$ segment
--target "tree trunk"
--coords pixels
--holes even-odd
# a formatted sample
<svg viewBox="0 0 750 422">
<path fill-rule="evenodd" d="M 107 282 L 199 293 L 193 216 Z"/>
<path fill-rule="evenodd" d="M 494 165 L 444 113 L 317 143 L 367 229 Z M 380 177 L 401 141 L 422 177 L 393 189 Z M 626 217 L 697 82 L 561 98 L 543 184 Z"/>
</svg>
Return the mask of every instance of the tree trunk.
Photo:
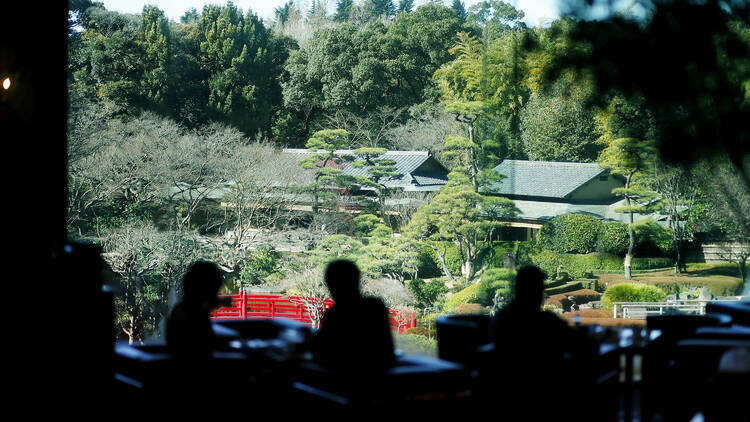
<svg viewBox="0 0 750 422">
<path fill-rule="evenodd" d="M 634 232 L 633 228 L 634 220 L 634 213 L 630 211 L 629 216 L 629 226 L 628 224 L 629 243 L 627 253 L 624 262 L 624 275 L 627 280 L 629 280 L 632 278 L 631 271 L 631 261 L 633 257 L 633 252 L 635 240 L 634 239 Z M 629 186 L 632 175 L 632 173 L 627 176 L 625 186 L 625 190 L 629 189 Z M 626 196 L 626 203 L 629 208 L 632 204 L 629 196 Z"/>
<path fill-rule="evenodd" d="M 439 250 L 439 249 L 431 245 L 430 246 L 433 250 L 438 258 L 442 267 L 443 272 L 445 276 L 449 278 L 450 280 L 454 280 L 454 279 L 447 266 L 445 255 L 446 253 L 445 248 L 442 253 Z"/>
<path fill-rule="evenodd" d="M 475 192 L 478 192 L 478 169 L 476 156 L 476 152 L 473 147 L 474 141 L 473 122 L 468 122 L 468 129 L 470 144 L 472 145 L 470 153 L 470 159 L 471 163 L 470 172 L 471 179 L 473 186 Z"/>
</svg>

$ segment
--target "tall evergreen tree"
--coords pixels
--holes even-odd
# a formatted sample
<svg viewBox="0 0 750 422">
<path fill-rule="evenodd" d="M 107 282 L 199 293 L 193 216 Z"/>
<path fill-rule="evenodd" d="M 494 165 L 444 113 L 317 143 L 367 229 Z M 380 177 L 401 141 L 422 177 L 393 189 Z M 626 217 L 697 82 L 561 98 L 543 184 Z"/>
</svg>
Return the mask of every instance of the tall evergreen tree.
<svg viewBox="0 0 750 422">
<path fill-rule="evenodd" d="M 345 22 L 349 17 L 353 4 L 353 0 L 338 0 L 336 10 L 334 17 L 334 21 L 339 22 Z"/>
<path fill-rule="evenodd" d="M 142 13 L 142 43 L 144 55 L 143 60 L 143 76 L 141 83 L 144 97 L 155 110 L 164 110 L 167 102 L 169 58 L 171 54 L 169 50 L 169 30 L 164 13 L 155 6 L 145 6 Z"/>
<path fill-rule="evenodd" d="M 367 0 L 367 6 L 371 11 L 373 18 L 377 19 L 383 17 L 388 18 L 392 18 L 396 13 L 396 8 L 392 0 Z"/>
<path fill-rule="evenodd" d="M 415 0 L 399 0 L 398 8 L 397 9 L 397 13 L 399 13 L 403 12 L 408 13 L 412 12 L 414 1 Z"/>
<path fill-rule="evenodd" d="M 460 0 L 453 0 L 452 6 L 451 7 L 455 12 L 462 22 L 466 22 L 467 14 L 464 3 Z"/>
</svg>

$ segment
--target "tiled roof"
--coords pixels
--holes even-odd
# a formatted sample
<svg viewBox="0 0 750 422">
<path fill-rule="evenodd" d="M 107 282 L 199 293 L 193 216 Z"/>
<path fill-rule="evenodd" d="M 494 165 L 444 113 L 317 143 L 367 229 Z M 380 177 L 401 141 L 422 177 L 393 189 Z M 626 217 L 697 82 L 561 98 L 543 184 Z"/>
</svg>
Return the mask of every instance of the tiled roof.
<svg viewBox="0 0 750 422">
<path fill-rule="evenodd" d="M 598 163 L 578 163 L 516 160 L 506 160 L 492 169 L 499 174 L 505 176 L 502 180 L 491 184 L 482 189 L 483 191 L 507 195 L 545 197 L 562 199 L 586 183 L 606 170 L 601 168 Z"/>
<path fill-rule="evenodd" d="M 416 190 L 437 190 L 448 182 L 447 171 L 437 171 L 433 168 L 429 170 L 418 170 L 427 160 L 433 160 L 428 151 L 388 151 L 377 158 L 395 161 L 396 172 L 403 176 L 385 181 L 385 185 L 396 188 L 402 188 L 407 191 Z M 346 162 L 343 169 L 343 174 L 351 176 L 369 176 L 365 167 L 355 167 L 350 162 Z M 291 154 L 298 160 L 313 153 L 306 149 L 283 149 L 284 153 Z M 334 152 L 338 156 L 354 155 L 353 150 L 338 150 Z"/>
</svg>

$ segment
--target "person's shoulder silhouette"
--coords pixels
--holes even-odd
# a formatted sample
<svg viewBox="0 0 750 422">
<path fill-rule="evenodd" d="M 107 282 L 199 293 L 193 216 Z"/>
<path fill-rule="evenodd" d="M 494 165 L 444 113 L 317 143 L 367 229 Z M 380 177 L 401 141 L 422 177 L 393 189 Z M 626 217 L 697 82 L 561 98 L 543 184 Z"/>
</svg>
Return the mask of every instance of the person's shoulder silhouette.
<svg viewBox="0 0 750 422">
<path fill-rule="evenodd" d="M 191 266 L 186 273 L 183 280 L 183 298 L 172 310 L 167 318 L 166 333 L 167 345 L 172 353 L 181 356 L 197 356 L 204 357 L 209 355 L 215 346 L 215 339 L 210 319 L 210 313 L 217 303 L 217 295 L 224 279 L 221 271 L 215 263 L 204 261 L 198 261 Z"/>
<path fill-rule="evenodd" d="M 315 360 L 327 367 L 338 369 L 357 367 L 367 369 L 380 370 L 392 366 L 394 362 L 393 342 L 390 331 L 390 326 L 387 308 L 380 299 L 362 297 L 359 290 L 360 272 L 354 263 L 346 260 L 338 260 L 330 263 L 325 272 L 325 280 L 335 305 L 325 313 L 315 337 L 314 354 Z"/>
<path fill-rule="evenodd" d="M 516 346 L 520 348 L 533 348 L 538 347 L 543 343 L 558 347 L 568 334 L 568 327 L 566 323 L 552 313 L 541 310 L 543 295 L 545 274 L 536 266 L 525 266 L 518 271 L 514 287 L 514 297 L 511 303 L 497 314 L 493 322 L 496 344 L 502 344 L 511 341 L 516 342 Z"/>
</svg>

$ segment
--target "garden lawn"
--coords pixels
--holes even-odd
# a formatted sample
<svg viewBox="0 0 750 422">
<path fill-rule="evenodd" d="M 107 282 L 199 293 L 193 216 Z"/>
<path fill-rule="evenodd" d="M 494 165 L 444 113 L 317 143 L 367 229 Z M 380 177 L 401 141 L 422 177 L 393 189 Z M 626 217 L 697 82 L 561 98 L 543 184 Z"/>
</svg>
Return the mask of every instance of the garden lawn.
<svg viewBox="0 0 750 422">
<path fill-rule="evenodd" d="M 671 270 L 634 274 L 631 280 L 625 279 L 623 274 L 597 274 L 600 286 L 611 285 L 621 283 L 643 283 L 657 286 L 669 294 L 674 294 L 704 287 L 708 287 L 714 296 L 726 296 L 737 295 L 742 289 L 742 281 L 739 276 L 736 264 L 688 264 L 687 272 L 680 274 L 676 274 Z"/>
</svg>

